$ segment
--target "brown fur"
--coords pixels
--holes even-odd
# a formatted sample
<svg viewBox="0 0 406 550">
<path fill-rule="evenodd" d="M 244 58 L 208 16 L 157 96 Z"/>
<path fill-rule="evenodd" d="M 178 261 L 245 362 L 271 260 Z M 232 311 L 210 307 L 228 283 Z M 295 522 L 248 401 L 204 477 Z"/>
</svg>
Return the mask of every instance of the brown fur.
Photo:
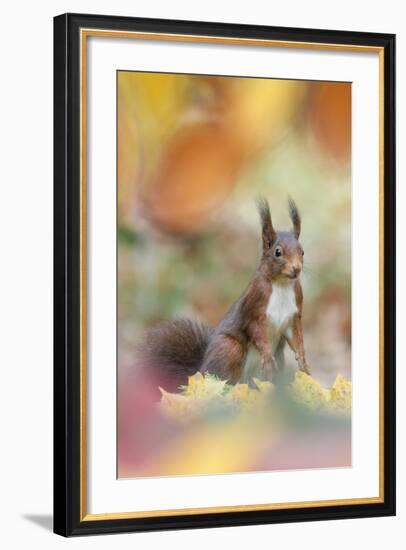
<svg viewBox="0 0 406 550">
<path fill-rule="evenodd" d="M 289 198 L 289 211 L 293 227 L 292 231 L 274 231 L 268 203 L 264 199 L 258 203 L 262 229 L 262 254 L 258 267 L 246 289 L 231 307 L 221 321 L 214 329 L 186 320 L 179 320 L 167 323 L 155 329 L 150 333 L 143 355 L 150 358 L 150 364 L 163 369 L 167 373 L 172 372 L 178 383 L 185 383 L 188 376 L 197 371 L 212 373 L 234 384 L 240 380 L 250 345 L 254 346 L 260 357 L 262 367 L 270 379 L 276 368 L 282 369 L 284 364 L 284 349 L 286 341 L 294 353 L 300 370 L 309 372 L 305 357 L 301 322 L 303 298 L 302 289 L 299 278 L 303 264 L 303 250 L 299 242 L 301 226 L 301 217 L 293 200 Z M 275 284 L 282 285 L 293 284 L 297 310 L 279 335 L 273 349 L 269 335 L 270 330 L 267 311 L 273 289 Z"/>
<path fill-rule="evenodd" d="M 293 225 L 293 232 L 276 232 L 273 227 L 268 203 L 262 200 L 259 205 L 259 209 L 262 225 L 262 254 L 260 263 L 252 279 L 244 293 L 233 305 L 215 329 L 203 360 L 201 372 L 210 372 L 234 382 L 240 379 L 250 344 L 254 346 L 260 357 L 262 367 L 271 378 L 277 362 L 274 356 L 276 350 L 272 350 L 269 335 L 269 325 L 266 311 L 271 296 L 273 283 L 286 284 L 294 280 L 294 284 L 297 312 L 281 336 L 276 348 L 281 347 L 278 354 L 282 356 L 278 366 L 283 366 L 283 347 L 285 339 L 294 352 L 300 369 L 309 373 L 305 358 L 301 322 L 303 295 L 299 278 L 303 264 L 303 250 L 298 240 L 301 227 L 301 218 L 293 199 L 289 199 L 289 210 Z M 277 249 L 281 251 L 281 257 L 274 256 Z M 292 336 L 288 336 L 291 328 Z"/>
</svg>

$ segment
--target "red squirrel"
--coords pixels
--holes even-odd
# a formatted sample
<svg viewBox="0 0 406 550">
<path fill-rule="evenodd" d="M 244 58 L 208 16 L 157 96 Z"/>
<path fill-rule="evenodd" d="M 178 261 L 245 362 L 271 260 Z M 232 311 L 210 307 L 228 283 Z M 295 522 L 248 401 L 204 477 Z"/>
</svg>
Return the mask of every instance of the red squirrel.
<svg viewBox="0 0 406 550">
<path fill-rule="evenodd" d="M 215 375 L 231 384 L 235 384 L 240 380 L 246 360 L 249 347 L 254 346 L 260 357 L 261 365 L 270 380 L 276 371 L 284 368 L 284 349 L 286 341 L 295 354 L 299 369 L 310 374 L 305 356 L 301 318 L 303 298 L 300 276 L 302 270 L 304 252 L 299 240 L 301 228 L 301 217 L 294 201 L 289 197 L 289 213 L 293 226 L 292 231 L 274 231 L 268 202 L 262 198 L 258 203 L 262 232 L 262 252 L 260 262 L 247 287 L 240 297 L 236 300 L 219 323 L 213 329 L 199 322 L 181 318 L 162 323 L 149 331 L 139 351 L 149 367 L 160 370 L 173 387 L 187 383 L 187 378 L 198 371 Z"/>
</svg>

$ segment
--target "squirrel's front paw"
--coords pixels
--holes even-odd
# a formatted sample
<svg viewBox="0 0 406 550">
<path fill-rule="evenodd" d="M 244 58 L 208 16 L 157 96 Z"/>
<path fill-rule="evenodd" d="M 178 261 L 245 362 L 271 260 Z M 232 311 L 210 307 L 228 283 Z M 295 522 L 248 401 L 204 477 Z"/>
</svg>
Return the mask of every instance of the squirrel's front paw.
<svg viewBox="0 0 406 550">
<path fill-rule="evenodd" d="M 311 374 L 310 370 L 307 364 L 308 363 L 301 363 L 303 364 L 299 364 L 299 370 L 303 372 L 304 372 L 310 376 Z"/>
</svg>

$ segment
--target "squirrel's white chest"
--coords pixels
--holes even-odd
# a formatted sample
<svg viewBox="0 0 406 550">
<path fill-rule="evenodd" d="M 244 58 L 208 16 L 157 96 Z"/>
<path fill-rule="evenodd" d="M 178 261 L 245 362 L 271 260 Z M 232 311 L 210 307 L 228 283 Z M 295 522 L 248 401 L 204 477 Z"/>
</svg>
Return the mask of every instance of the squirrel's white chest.
<svg viewBox="0 0 406 550">
<path fill-rule="evenodd" d="M 269 322 L 274 331 L 279 331 L 288 325 L 288 324 L 297 311 L 296 298 L 294 288 L 294 284 L 274 284 L 272 290 L 266 311 Z"/>
</svg>

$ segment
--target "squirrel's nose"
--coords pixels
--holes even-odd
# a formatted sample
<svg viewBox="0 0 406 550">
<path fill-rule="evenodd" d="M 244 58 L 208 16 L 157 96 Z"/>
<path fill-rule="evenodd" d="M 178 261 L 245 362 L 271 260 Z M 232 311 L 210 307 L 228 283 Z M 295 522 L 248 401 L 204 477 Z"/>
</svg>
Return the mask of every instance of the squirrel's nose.
<svg viewBox="0 0 406 550">
<path fill-rule="evenodd" d="M 301 267 L 299 266 L 294 266 L 292 269 L 291 274 L 292 272 L 292 276 L 296 276 L 300 273 L 301 269 Z"/>
</svg>

